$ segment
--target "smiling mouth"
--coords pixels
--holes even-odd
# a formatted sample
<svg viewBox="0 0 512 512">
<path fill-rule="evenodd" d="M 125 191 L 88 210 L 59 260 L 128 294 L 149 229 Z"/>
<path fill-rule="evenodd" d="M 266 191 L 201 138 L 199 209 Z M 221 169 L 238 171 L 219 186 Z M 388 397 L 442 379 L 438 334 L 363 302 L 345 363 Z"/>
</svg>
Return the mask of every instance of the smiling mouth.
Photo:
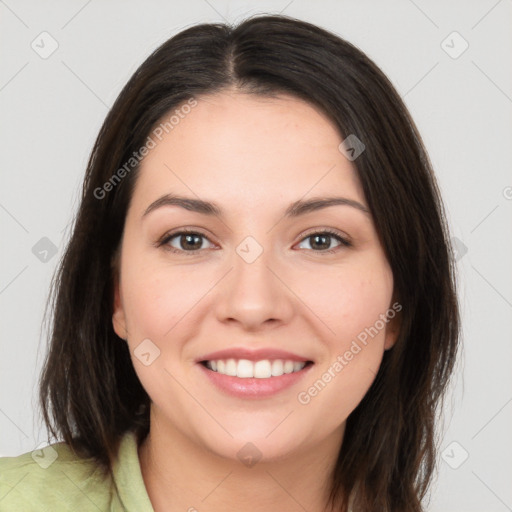
<svg viewBox="0 0 512 512">
<path fill-rule="evenodd" d="M 275 359 L 271 360 L 267 359 L 253 361 L 246 359 L 220 359 L 216 360 L 201 361 L 201 364 L 211 371 L 224 375 L 236 377 L 243 379 L 254 378 L 265 379 L 269 379 L 287 374 L 296 373 L 313 364 L 313 361 L 295 361 L 284 359 Z"/>
</svg>

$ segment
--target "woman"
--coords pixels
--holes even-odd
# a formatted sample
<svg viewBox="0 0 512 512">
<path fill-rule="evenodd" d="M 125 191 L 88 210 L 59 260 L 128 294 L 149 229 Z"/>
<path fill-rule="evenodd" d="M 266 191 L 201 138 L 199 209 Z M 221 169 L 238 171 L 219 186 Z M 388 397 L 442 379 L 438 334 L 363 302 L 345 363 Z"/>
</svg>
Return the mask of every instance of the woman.
<svg viewBox="0 0 512 512">
<path fill-rule="evenodd" d="M 385 75 L 361 51 L 339 37 L 309 23 L 282 16 L 256 16 L 234 27 L 205 23 L 180 32 L 151 54 L 128 82 L 106 118 L 90 157 L 74 231 L 54 282 L 52 340 L 39 387 L 44 420 L 53 437 L 64 442 L 0 462 L 1 510 L 166 510 L 202 510 L 420 511 L 435 467 L 436 451 L 434 436 L 437 412 L 454 364 L 460 333 L 452 256 L 442 203 L 427 153 L 408 111 Z"/>
</svg>

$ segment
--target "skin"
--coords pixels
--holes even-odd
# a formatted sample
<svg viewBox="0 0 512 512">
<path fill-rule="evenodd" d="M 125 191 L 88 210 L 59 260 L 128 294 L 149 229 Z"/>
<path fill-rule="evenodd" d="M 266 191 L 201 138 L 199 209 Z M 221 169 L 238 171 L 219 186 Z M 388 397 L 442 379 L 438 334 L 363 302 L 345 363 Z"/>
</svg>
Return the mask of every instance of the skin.
<svg viewBox="0 0 512 512">
<path fill-rule="evenodd" d="M 286 96 L 270 99 L 231 90 L 197 98 L 199 104 L 152 149 L 142 163 L 127 216 L 122 240 L 119 275 L 115 290 L 113 323 L 116 333 L 127 340 L 136 372 L 152 401 L 150 434 L 139 449 L 141 471 L 155 511 L 214 511 L 239 510 L 242 502 L 244 511 L 324 511 L 329 481 L 343 437 L 346 419 L 363 398 L 377 373 L 384 351 L 392 347 L 399 329 L 397 315 L 305 406 L 296 397 L 319 379 L 365 328 L 372 326 L 393 304 L 393 277 L 370 215 L 348 205 L 333 206 L 290 219 L 283 217 L 285 209 L 296 200 L 339 195 L 367 205 L 354 166 L 337 148 L 343 140 L 335 126 L 316 108 L 298 99 Z M 255 348 L 274 347 L 303 355 L 316 363 L 299 383 L 268 399 L 240 399 L 224 394 L 208 382 L 195 358 L 230 346 Z M 172 206 L 161 206 L 142 218 L 150 203 L 170 192 L 216 202 L 224 211 L 223 217 L 209 216 Z M 180 255 L 155 244 L 167 233 L 189 227 L 206 236 L 197 242 L 199 251 L 191 256 L 186 241 L 179 235 L 166 244 L 181 251 Z M 246 236 L 252 236 L 264 251 L 253 263 L 248 263 L 235 251 Z M 159 348 L 161 354 L 147 367 L 133 353 L 146 338 Z M 250 441 L 263 456 L 255 466 L 246 467 L 236 453 Z M 317 242 L 305 236 L 322 232 L 328 227 L 351 241 L 352 246 L 346 247 L 333 237 Z"/>
</svg>

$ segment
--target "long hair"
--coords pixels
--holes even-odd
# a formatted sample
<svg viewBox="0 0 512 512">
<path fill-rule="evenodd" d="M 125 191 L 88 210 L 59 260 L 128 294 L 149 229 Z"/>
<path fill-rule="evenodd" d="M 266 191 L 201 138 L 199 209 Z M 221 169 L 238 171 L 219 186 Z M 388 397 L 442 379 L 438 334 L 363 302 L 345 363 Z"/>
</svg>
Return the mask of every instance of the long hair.
<svg viewBox="0 0 512 512">
<path fill-rule="evenodd" d="M 303 21 L 277 14 L 250 17 L 234 27 L 227 24 L 198 24 L 179 33 L 157 48 L 139 67 L 122 90 L 103 123 L 87 165 L 79 209 L 74 220 L 71 236 L 54 278 L 50 297 L 52 313 L 50 344 L 40 381 L 40 405 L 49 434 L 66 442 L 81 456 L 93 457 L 106 472 L 111 471 L 121 436 L 130 429 L 143 438 L 149 431 L 149 399 L 134 370 L 127 345 L 113 332 L 113 286 L 117 271 L 116 258 L 139 165 L 125 166 L 161 119 L 194 98 L 233 88 L 243 93 L 267 96 L 292 95 L 318 107 L 338 128 L 342 136 L 356 135 L 367 149 L 353 162 L 394 277 L 396 297 L 402 305 L 400 333 L 394 347 L 386 352 L 371 388 L 348 418 L 344 438 L 332 476 L 330 502 L 333 510 L 347 510 L 349 496 L 359 511 L 419 512 L 436 466 L 435 427 L 445 391 L 456 360 L 460 326 L 453 255 L 442 202 L 430 162 L 417 129 L 401 98 L 383 73 L 362 51 L 333 33 Z"/>
</svg>

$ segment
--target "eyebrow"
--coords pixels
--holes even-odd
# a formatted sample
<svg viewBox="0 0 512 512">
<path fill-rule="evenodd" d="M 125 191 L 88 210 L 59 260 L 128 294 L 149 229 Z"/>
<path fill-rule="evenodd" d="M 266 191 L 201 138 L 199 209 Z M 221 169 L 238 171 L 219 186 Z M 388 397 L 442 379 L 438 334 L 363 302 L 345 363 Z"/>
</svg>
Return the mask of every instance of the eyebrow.
<svg viewBox="0 0 512 512">
<path fill-rule="evenodd" d="M 166 206 L 177 206 L 190 211 L 209 216 L 223 216 L 223 211 L 216 203 L 173 194 L 165 194 L 150 204 L 143 213 L 142 218 L 146 217 L 149 213 L 159 208 Z M 370 214 L 368 208 L 359 202 L 352 199 L 341 197 L 318 197 L 307 200 L 299 200 L 292 203 L 286 210 L 284 216 L 290 218 L 294 218 L 312 212 L 333 206 L 341 205 L 352 207 L 368 215 Z"/>
</svg>

